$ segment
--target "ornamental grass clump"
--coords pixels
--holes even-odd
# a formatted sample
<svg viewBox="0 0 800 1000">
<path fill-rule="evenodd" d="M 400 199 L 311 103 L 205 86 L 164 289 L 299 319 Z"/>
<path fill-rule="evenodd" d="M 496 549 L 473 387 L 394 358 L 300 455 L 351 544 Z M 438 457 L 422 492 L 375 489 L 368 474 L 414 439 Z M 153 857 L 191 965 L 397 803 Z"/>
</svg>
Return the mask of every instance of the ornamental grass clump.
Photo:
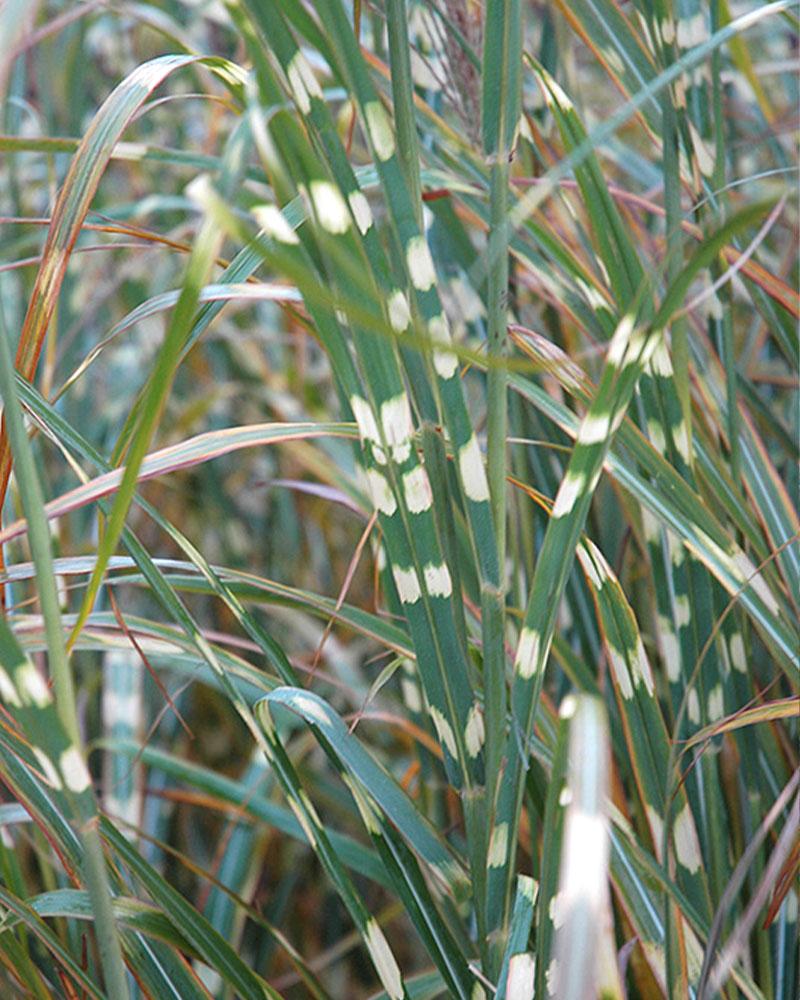
<svg viewBox="0 0 800 1000">
<path fill-rule="evenodd" d="M 800 528 L 798 519 L 797 162 L 794 129 L 797 8 L 790 0 L 739 5 L 441 0 L 248 0 L 65 5 L 0 2 L 0 243 L 1 545 L 0 688 L 0 992 L 11 997 L 206 998 L 653 998 L 793 1000 L 800 967 L 798 934 Z"/>
</svg>

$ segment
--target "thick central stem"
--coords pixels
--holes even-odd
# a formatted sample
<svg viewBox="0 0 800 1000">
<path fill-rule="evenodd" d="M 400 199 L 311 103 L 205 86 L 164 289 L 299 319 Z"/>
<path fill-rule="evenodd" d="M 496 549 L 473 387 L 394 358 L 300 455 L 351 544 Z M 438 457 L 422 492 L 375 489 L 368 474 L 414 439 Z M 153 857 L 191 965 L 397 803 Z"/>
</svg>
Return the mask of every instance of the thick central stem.
<svg viewBox="0 0 800 1000">
<path fill-rule="evenodd" d="M 508 351 L 507 316 L 508 281 L 509 274 L 507 248 L 507 201 L 509 166 L 507 161 L 493 163 L 491 171 L 488 293 L 488 344 L 489 352 L 488 385 L 487 455 L 491 505 L 501 579 L 505 574 L 506 550 L 506 452 L 508 415 L 507 410 L 507 355 Z"/>
</svg>

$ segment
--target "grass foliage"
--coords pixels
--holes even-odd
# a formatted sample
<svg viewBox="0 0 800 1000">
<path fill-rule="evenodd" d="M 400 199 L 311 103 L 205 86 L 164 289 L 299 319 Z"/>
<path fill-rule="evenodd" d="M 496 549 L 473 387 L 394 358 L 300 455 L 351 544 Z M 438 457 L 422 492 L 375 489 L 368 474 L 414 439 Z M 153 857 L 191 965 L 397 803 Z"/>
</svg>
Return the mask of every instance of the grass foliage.
<svg viewBox="0 0 800 1000">
<path fill-rule="evenodd" d="M 794 1000 L 798 977 L 800 539 L 798 535 L 797 5 L 720 0 L 483 0 L 155 0 L 110 2 L 0 1 L 0 502 L 0 699 L 0 994 L 11 997 L 206 998 L 652 998 Z"/>
</svg>

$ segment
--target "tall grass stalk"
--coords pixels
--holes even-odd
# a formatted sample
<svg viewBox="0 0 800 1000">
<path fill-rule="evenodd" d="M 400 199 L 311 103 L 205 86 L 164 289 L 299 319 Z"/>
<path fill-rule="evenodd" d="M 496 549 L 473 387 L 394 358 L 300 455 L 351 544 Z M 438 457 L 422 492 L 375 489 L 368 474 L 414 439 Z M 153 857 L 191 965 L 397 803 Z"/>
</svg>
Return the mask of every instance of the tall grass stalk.
<svg viewBox="0 0 800 1000">
<path fill-rule="evenodd" d="M 43 620 L 58 721 L 66 737 L 67 748 L 57 759 L 47 758 L 69 787 L 71 774 L 65 765 L 65 753 L 78 755 L 74 766 L 78 772 L 86 771 L 85 750 L 79 728 L 75 688 L 67 651 L 51 550 L 51 538 L 44 510 L 44 499 L 15 386 L 14 368 L 2 311 L 0 307 L 0 393 L 3 403 L 3 414 L 12 452 L 35 570 L 36 587 Z M 75 817 L 84 852 L 84 875 L 94 911 L 102 969 L 108 996 L 116 1000 L 125 1000 L 129 996 L 120 940 L 114 915 L 105 858 L 99 835 L 97 814 L 87 816 L 78 809 Z M 32 671 L 37 670 L 30 662 L 18 660 L 11 681 L 17 689 L 5 691 L 4 696 L 11 704 L 30 705 L 45 716 L 50 700 L 47 690 L 37 691 L 44 681 L 34 681 Z M 16 641 L 9 635 L 3 639 L 7 649 Z M 3 633 L 9 627 L 3 621 Z M 18 678 L 27 678 L 27 685 Z"/>
</svg>

